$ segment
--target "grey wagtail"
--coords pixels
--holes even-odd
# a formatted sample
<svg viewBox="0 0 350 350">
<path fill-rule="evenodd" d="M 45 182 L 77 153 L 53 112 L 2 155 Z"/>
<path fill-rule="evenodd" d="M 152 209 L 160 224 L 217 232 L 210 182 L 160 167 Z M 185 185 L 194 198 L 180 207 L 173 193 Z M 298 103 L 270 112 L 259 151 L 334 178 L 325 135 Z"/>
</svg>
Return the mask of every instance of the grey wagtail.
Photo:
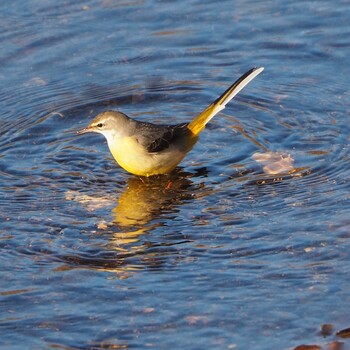
<svg viewBox="0 0 350 350">
<path fill-rule="evenodd" d="M 182 160 L 193 147 L 198 140 L 200 132 L 204 129 L 207 123 L 218 113 L 225 108 L 226 104 L 237 94 L 265 68 L 261 67 L 251 69 L 242 76 L 234 83 L 217 99 L 211 104 L 201 113 L 190 122 L 172 125 L 158 125 L 146 122 L 141 122 L 130 118 L 126 115 L 118 111 L 109 110 L 98 114 L 87 127 L 77 132 L 77 134 L 83 134 L 89 132 L 94 132 L 99 133 L 105 136 L 110 150 L 117 163 L 128 172 L 136 175 L 148 177 L 154 175 L 170 173 Z"/>
</svg>

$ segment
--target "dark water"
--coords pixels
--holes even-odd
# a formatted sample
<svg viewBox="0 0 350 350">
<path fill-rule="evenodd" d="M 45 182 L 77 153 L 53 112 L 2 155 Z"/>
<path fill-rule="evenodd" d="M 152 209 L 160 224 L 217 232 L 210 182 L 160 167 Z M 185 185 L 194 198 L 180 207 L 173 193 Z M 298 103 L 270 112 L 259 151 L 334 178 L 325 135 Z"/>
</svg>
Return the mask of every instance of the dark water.
<svg viewBox="0 0 350 350">
<path fill-rule="evenodd" d="M 1 180 L 0 273 L 0 346 L 5 349 L 145 349 L 289 349 L 301 344 L 325 344 L 335 339 L 335 334 L 325 339 L 318 334 L 321 324 L 332 323 L 336 330 L 349 327 L 350 279 L 349 111 L 350 8 L 348 1 L 178 1 L 24 1 L 15 0 L 1 4 L 0 19 L 1 138 L 0 175 Z M 102 137 L 98 135 L 75 136 L 74 131 L 86 125 L 99 111 L 116 108 L 141 120 L 168 123 L 187 121 L 201 111 L 241 74 L 253 66 L 264 66 L 265 70 L 210 125 L 195 148 L 172 177 L 142 181 L 126 173 L 115 164 Z M 252 156 L 265 150 L 290 154 L 294 159 L 294 173 L 268 176 Z"/>
</svg>

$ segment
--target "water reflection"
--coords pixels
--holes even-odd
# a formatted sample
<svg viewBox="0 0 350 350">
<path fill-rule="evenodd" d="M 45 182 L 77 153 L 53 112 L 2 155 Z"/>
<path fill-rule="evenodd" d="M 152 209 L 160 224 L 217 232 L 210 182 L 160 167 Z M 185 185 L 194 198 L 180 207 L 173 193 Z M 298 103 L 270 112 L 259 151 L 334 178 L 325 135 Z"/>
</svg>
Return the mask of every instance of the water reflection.
<svg viewBox="0 0 350 350">
<path fill-rule="evenodd" d="M 150 222 L 154 218 L 158 216 L 164 211 L 168 211 L 176 205 L 180 204 L 183 199 L 191 199 L 193 195 L 189 190 L 192 182 L 188 176 L 188 174 L 178 171 L 173 174 L 168 176 L 161 176 L 146 178 L 131 177 L 129 178 L 125 189 L 118 199 L 118 204 L 113 210 L 115 218 L 114 222 L 123 227 L 143 226 Z"/>
<path fill-rule="evenodd" d="M 143 238 L 145 234 L 163 225 L 162 218 L 166 216 L 176 216 L 182 203 L 187 202 L 196 198 L 195 192 L 203 185 L 194 185 L 190 178 L 199 174 L 190 174 L 178 169 L 173 174 L 146 178 L 130 176 L 120 195 L 114 196 L 110 195 L 94 196 L 71 191 L 66 193 L 66 199 L 78 202 L 91 212 L 105 208 L 110 211 L 111 204 L 117 202 L 111 213 L 112 218 L 108 223 L 105 219 L 109 214 L 105 215 L 97 223 L 97 233 L 107 236 L 108 243 L 104 244 L 102 252 L 100 246 L 95 255 L 91 252 L 87 255 L 60 257 L 71 266 L 62 268 L 65 269 L 73 266 L 93 268 L 117 272 L 125 277 L 125 273 L 147 267 L 159 267 L 169 254 L 175 253 L 171 246 L 187 242 L 181 235 L 172 241 L 158 242 L 152 242 L 152 237 L 148 240 Z M 140 258 L 143 265 L 138 264 Z M 203 174 L 202 168 L 199 173 Z"/>
<path fill-rule="evenodd" d="M 168 176 L 161 176 L 146 178 L 130 177 L 124 190 L 117 200 L 118 204 L 113 210 L 113 224 L 118 226 L 121 231 L 114 233 L 112 241 L 118 245 L 133 242 L 139 235 L 148 231 L 159 223 L 148 226 L 149 223 L 161 217 L 163 213 L 167 213 L 177 211 L 178 206 L 185 200 L 193 199 L 195 196 L 193 191 L 191 191 L 192 182 L 186 173 L 178 171 Z"/>
</svg>

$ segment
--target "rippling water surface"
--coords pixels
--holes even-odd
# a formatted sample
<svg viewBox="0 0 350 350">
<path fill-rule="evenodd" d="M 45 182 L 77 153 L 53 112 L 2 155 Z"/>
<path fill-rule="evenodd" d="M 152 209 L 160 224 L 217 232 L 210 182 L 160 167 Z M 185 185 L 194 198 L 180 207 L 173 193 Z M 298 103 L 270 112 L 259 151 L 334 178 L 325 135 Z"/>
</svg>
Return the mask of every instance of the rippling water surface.
<svg viewBox="0 0 350 350">
<path fill-rule="evenodd" d="M 44 0 L 22 2 L 16 0 L 1 5 L 0 18 L 1 139 L 0 174 L 1 181 L 0 272 L 0 344 L 3 349 L 100 349 L 104 348 L 237 349 L 289 349 L 301 344 L 326 344 L 336 339 L 335 332 L 326 339 L 319 335 L 320 325 L 330 322 L 336 331 L 350 326 L 349 310 L 350 236 L 349 96 L 350 10 L 347 1 L 220 1 L 74 1 L 56 2 Z M 203 131 L 200 141 L 173 175 L 145 180 L 131 176 L 116 165 L 108 151 L 104 138 L 98 135 L 75 136 L 75 131 L 87 125 L 94 115 L 106 109 L 118 109 L 139 120 L 168 123 L 187 121 L 201 111 L 242 74 L 253 66 L 264 66 L 265 70 Z M 277 175 L 266 174 L 253 155 L 257 153 L 280 152 L 294 159 L 293 169 Z"/>
</svg>

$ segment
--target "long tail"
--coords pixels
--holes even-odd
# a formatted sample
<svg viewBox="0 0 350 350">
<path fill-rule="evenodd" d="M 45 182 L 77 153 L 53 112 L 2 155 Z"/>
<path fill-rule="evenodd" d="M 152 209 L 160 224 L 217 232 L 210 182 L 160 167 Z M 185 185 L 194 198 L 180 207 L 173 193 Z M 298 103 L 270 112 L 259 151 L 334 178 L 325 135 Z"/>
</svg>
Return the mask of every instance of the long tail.
<svg viewBox="0 0 350 350">
<path fill-rule="evenodd" d="M 259 68 L 253 68 L 247 72 L 243 75 L 234 83 L 216 100 L 211 104 L 191 122 L 189 123 L 188 127 L 194 135 L 198 135 L 205 127 L 208 122 L 219 112 L 224 109 L 227 103 L 234 97 L 250 82 L 265 69 L 261 67 Z"/>
</svg>

